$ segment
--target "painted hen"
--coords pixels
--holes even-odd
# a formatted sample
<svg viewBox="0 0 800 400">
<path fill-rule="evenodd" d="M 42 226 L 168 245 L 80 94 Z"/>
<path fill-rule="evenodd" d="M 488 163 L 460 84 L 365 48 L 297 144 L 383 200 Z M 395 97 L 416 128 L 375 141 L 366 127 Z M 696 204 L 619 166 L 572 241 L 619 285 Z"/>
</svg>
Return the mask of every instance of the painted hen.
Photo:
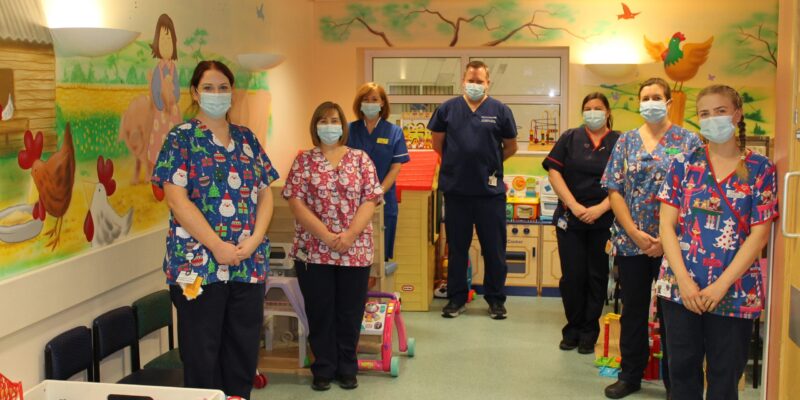
<svg viewBox="0 0 800 400">
<path fill-rule="evenodd" d="M 95 186 L 89 210 L 84 221 L 84 233 L 87 241 L 91 242 L 93 247 L 104 246 L 112 243 L 119 238 L 126 235 L 131 229 L 133 213 L 132 206 L 124 216 L 120 216 L 109 203 L 108 198 L 115 192 L 116 183 L 113 177 L 113 163 L 110 159 L 104 160 L 103 156 L 98 156 L 97 165 L 97 174 L 99 181 Z"/>
<path fill-rule="evenodd" d="M 675 82 L 674 90 L 681 90 L 684 82 L 689 80 L 696 75 L 701 65 L 705 63 L 709 55 L 713 40 L 713 36 L 702 43 L 687 43 L 680 47 L 681 42 L 686 40 L 685 36 L 680 32 L 676 32 L 669 41 L 667 46 L 660 42 L 656 43 L 649 41 L 645 35 L 644 39 L 645 47 L 652 58 L 657 61 L 663 61 L 665 71 L 668 77 Z"/>
<path fill-rule="evenodd" d="M 64 138 L 61 148 L 50 156 L 46 161 L 41 160 L 43 145 L 43 137 L 42 132 L 38 132 L 35 138 L 29 130 L 24 133 L 24 142 L 25 148 L 18 153 L 18 164 L 23 170 L 31 169 L 31 175 L 39 194 L 39 199 L 34 207 L 33 214 L 34 218 L 44 220 L 47 213 L 56 218 L 56 223 L 53 228 L 45 233 L 52 238 L 47 244 L 51 249 L 55 249 L 59 242 L 64 217 L 71 202 L 73 190 L 76 162 L 70 126 L 68 122 L 65 128 Z"/>
</svg>

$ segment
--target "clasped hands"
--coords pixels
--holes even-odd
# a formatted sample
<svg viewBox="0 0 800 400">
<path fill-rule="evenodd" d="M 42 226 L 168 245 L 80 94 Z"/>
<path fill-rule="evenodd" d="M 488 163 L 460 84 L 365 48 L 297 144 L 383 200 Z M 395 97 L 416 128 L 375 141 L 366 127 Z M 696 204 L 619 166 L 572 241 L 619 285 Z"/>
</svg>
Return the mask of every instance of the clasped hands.
<svg viewBox="0 0 800 400">
<path fill-rule="evenodd" d="M 572 207 L 569 207 L 571 213 L 581 221 L 587 224 L 592 224 L 605 213 L 601 210 L 599 205 L 592 206 L 588 207 L 581 205 L 576 202 Z"/>
<path fill-rule="evenodd" d="M 217 262 L 222 265 L 229 265 L 238 266 L 242 261 L 250 258 L 257 248 L 261 241 L 253 236 L 251 236 L 236 244 L 222 241 L 211 250 Z"/>
<path fill-rule="evenodd" d="M 685 308 L 694 313 L 699 314 L 714 311 L 727 292 L 730 285 L 728 285 L 718 279 L 705 288 L 701 290 L 697 284 L 690 276 L 686 275 L 683 279 L 679 278 L 678 281 L 681 298 Z"/>
<path fill-rule="evenodd" d="M 323 238 L 321 238 L 324 244 L 334 251 L 338 253 L 344 253 L 348 251 L 353 245 L 357 236 L 348 230 L 340 233 L 334 233 L 329 231 Z"/>
</svg>

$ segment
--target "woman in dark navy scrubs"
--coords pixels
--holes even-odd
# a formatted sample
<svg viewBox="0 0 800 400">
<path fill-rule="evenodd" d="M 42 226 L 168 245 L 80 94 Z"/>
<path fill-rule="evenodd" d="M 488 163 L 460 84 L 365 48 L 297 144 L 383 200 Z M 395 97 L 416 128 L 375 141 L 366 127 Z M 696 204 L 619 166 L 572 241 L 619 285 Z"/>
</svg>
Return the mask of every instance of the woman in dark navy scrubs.
<svg viewBox="0 0 800 400">
<path fill-rule="evenodd" d="M 577 347 L 580 354 L 592 354 L 600 331 L 599 323 L 608 284 L 608 258 L 604 250 L 610 235 L 609 228 L 613 219 L 607 192 L 599 184 L 612 150 L 620 134 L 612 129 L 612 119 L 608 100 L 602 93 L 594 92 L 584 98 L 582 104 L 584 125 L 565 131 L 543 163 L 544 168 L 548 170 L 550 182 L 560 199 L 554 217 L 562 274 L 559 285 L 567 321 L 562 331 L 562 340 L 559 346 L 561 350 L 571 350 Z"/>
<path fill-rule="evenodd" d="M 402 164 L 410 161 L 403 133 L 401 128 L 387 121 L 390 111 L 386 92 L 381 86 L 372 82 L 363 84 L 358 90 L 353 105 L 353 111 L 359 119 L 349 124 L 349 137 L 347 143 L 348 147 L 365 151 L 374 163 L 384 194 L 385 257 L 387 261 L 393 257 L 393 249 L 398 213 L 398 204 L 395 189 L 395 181 L 400 171 Z"/>
</svg>

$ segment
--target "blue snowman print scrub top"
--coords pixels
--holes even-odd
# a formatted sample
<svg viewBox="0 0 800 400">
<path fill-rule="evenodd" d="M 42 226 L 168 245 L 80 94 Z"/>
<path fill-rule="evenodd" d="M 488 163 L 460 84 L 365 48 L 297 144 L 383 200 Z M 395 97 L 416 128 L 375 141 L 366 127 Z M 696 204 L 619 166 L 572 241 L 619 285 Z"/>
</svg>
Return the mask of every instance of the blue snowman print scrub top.
<svg viewBox="0 0 800 400">
<path fill-rule="evenodd" d="M 151 181 L 161 188 L 166 182 L 185 188 L 190 199 L 205 217 L 210 226 L 222 240 L 236 245 L 251 235 L 255 225 L 258 191 L 267 187 L 279 177 L 266 154 L 253 133 L 247 127 L 229 124 L 231 142 L 225 148 L 199 120 L 193 119 L 175 127 L 169 132 L 158 158 Z M 250 258 L 242 261 L 239 266 L 220 265 L 215 259 L 211 251 L 189 234 L 171 212 L 163 268 L 168 284 L 176 284 L 179 274 L 192 275 L 196 273 L 203 278 L 202 285 L 225 281 L 262 283 L 266 278 L 270 248 L 269 241 L 266 236 Z"/>
<path fill-rule="evenodd" d="M 658 237 L 660 204 L 656 198 L 672 161 L 677 155 L 690 152 L 702 145 L 701 140 L 693 133 L 677 125 L 672 125 L 650 153 L 645 148 L 638 128 L 624 133 L 617 141 L 601 181 L 601 185 L 608 190 L 615 190 L 623 196 L 634 223 L 643 231 L 654 237 Z M 616 220 L 611 228 L 611 241 L 616 256 L 632 256 L 644 254 Z"/>
<path fill-rule="evenodd" d="M 701 289 L 715 282 L 732 261 L 749 234 L 752 226 L 769 222 L 778 216 L 776 189 L 776 168 L 765 156 L 748 151 L 744 159 L 747 177 L 740 176 L 736 171 L 725 177 L 717 176 L 709 159 L 707 147 L 703 146 L 686 156 L 677 157 L 673 163 L 658 196 L 659 201 L 679 209 L 676 231 L 684 263 L 689 274 Z M 765 300 L 760 263 L 756 261 L 730 288 L 713 313 L 724 316 L 752 319 L 758 318 Z M 665 257 L 656 286 L 658 296 L 681 304 L 679 288 L 675 277 Z"/>
</svg>

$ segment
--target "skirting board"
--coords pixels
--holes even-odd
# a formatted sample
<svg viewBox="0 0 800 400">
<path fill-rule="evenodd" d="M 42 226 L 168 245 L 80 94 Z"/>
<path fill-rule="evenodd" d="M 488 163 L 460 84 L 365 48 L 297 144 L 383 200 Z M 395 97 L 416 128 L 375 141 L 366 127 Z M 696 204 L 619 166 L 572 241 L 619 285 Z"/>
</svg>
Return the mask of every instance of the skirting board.
<svg viewBox="0 0 800 400">
<path fill-rule="evenodd" d="M 166 228 L 161 227 L 95 250 L 90 250 L 78 256 L 65 260 L 4 280 L 0 282 L 0 315 L 3 321 L 0 325 L 0 337 L 3 337 L 56 314 L 142 276 L 161 268 L 165 252 Z"/>
</svg>

